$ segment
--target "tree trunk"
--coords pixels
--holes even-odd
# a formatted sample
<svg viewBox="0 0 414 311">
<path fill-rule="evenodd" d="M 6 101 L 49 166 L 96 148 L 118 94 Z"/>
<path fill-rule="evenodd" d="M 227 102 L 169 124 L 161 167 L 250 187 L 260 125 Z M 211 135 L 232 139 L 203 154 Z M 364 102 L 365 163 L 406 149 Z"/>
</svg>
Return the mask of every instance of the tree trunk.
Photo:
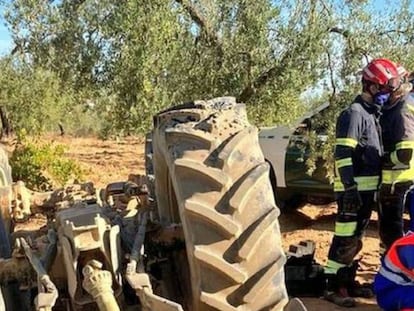
<svg viewBox="0 0 414 311">
<path fill-rule="evenodd" d="M 65 131 L 62 123 L 59 122 L 58 125 L 60 132 L 60 136 L 64 136 L 65 135 Z"/>
<path fill-rule="evenodd" d="M 2 128 L 2 132 L 1 135 L 2 137 L 6 136 L 6 137 L 11 135 L 13 131 L 12 128 L 11 123 L 7 115 L 7 113 L 4 107 L 2 106 L 0 106 L 0 116 Z"/>
</svg>

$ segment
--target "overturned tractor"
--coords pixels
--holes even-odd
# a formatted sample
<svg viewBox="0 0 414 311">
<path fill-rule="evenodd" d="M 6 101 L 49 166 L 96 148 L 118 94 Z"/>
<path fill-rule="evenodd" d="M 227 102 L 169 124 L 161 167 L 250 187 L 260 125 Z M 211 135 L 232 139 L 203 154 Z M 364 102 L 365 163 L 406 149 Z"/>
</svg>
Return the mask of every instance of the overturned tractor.
<svg viewBox="0 0 414 311">
<path fill-rule="evenodd" d="M 269 172 L 258 143 L 257 129 L 248 123 L 244 105 L 235 103 L 234 98 L 219 98 L 209 101 L 199 101 L 174 107 L 155 116 L 152 137 L 147 144 L 148 176 L 131 176 L 130 181 L 114 183 L 99 191 L 90 183 L 73 185 L 48 193 L 35 193 L 25 188 L 22 183 L 11 184 L 10 171 L 6 159 L 2 159 L 2 203 L 0 280 L 2 285 L 3 310 L 29 310 L 33 304 L 37 310 L 146 310 L 161 311 L 186 310 L 190 311 L 231 310 L 255 311 L 264 310 L 283 310 L 287 300 L 283 269 L 285 258 L 282 248 L 278 220 L 279 211 L 275 205 L 271 186 L 268 176 Z M 45 224 L 39 231 L 19 231 L 15 221 L 26 221 L 34 213 L 44 214 Z"/>
</svg>

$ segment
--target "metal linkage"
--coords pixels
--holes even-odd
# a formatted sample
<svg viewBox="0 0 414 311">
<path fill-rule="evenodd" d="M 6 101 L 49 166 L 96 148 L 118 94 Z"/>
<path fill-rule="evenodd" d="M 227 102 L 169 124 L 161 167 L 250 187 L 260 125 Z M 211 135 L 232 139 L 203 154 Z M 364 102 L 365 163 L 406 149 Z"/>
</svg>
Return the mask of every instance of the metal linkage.
<svg viewBox="0 0 414 311">
<path fill-rule="evenodd" d="M 33 253 L 31 248 L 27 242 L 24 238 L 20 238 L 20 242 L 23 249 L 26 257 L 30 263 L 37 274 L 37 278 L 38 294 L 35 300 L 34 304 L 37 311 L 51 311 L 55 304 L 58 297 L 58 291 L 56 287 L 50 278 L 42 264 L 40 259 Z"/>
</svg>

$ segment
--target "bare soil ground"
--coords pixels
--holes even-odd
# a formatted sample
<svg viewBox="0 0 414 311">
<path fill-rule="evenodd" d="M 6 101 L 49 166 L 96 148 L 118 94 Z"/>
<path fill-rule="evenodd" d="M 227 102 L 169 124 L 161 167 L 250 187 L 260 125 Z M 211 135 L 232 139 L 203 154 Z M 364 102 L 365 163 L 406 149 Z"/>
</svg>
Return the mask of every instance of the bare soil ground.
<svg viewBox="0 0 414 311">
<path fill-rule="evenodd" d="M 86 180 L 91 181 L 98 187 L 104 187 L 111 182 L 126 180 L 129 173 L 144 174 L 144 146 L 142 138 L 128 138 L 117 141 L 111 140 L 103 141 L 92 138 L 47 137 L 68 147 L 67 156 L 77 160 L 85 170 Z M 311 239 L 317 244 L 316 259 L 321 264 L 326 263 L 326 258 L 331 239 L 335 216 L 335 204 L 325 206 L 317 206 L 307 205 L 296 211 L 282 214 L 280 220 L 284 248 L 287 249 L 289 245 L 297 243 L 302 240 Z M 376 214 L 374 213 L 365 238 L 363 248 L 360 254 L 361 260 L 361 270 L 358 274 L 361 281 L 372 281 L 375 273 L 379 267 L 379 263 Z M 345 310 L 318 298 L 304 298 L 303 300 L 309 311 L 320 311 Z M 369 311 L 380 310 L 373 299 L 361 299 L 353 310 L 360 311 Z"/>
</svg>

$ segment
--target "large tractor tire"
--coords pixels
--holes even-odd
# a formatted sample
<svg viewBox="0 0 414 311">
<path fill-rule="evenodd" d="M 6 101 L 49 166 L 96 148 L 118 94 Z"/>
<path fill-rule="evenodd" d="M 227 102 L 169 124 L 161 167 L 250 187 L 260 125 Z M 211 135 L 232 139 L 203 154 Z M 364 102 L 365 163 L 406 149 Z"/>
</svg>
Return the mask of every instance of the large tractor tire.
<svg viewBox="0 0 414 311">
<path fill-rule="evenodd" d="M 11 211 L 12 189 L 12 178 L 11 169 L 8 158 L 8 155 L 4 148 L 0 144 L 0 215 L 2 219 L 2 225 L 4 226 L 4 230 L 9 234 L 11 229 Z M 0 239 L 0 256 L 5 256 L 2 248 L 4 247 L 9 248 L 8 242 L 9 244 L 8 237 L 6 240 L 1 234 Z"/>
<path fill-rule="evenodd" d="M 185 239 L 187 256 L 191 278 L 192 300 L 191 311 L 208 311 L 212 310 L 229 311 L 238 310 L 249 311 L 282 310 L 287 301 L 283 269 L 285 258 L 281 243 L 280 230 L 278 221 L 279 211 L 275 204 L 271 185 L 269 179 L 269 166 L 265 161 L 258 143 L 258 130 L 249 124 L 244 105 L 235 103 L 234 98 L 218 98 L 208 101 L 200 101 L 175 107 L 161 113 L 154 118 L 153 153 L 156 195 L 161 222 L 165 226 L 175 223 L 182 223 Z"/>
<path fill-rule="evenodd" d="M 6 259 L 11 257 L 12 253 L 10 242 L 11 219 L 11 215 L 12 185 L 12 181 L 11 168 L 9 164 L 7 153 L 4 148 L 0 145 L 0 258 Z M 22 299 L 17 282 L 9 282 L 8 285 L 2 285 L 0 288 L 0 310 L 4 310 L 8 311 L 15 310 L 28 310 L 22 301 Z"/>
</svg>

